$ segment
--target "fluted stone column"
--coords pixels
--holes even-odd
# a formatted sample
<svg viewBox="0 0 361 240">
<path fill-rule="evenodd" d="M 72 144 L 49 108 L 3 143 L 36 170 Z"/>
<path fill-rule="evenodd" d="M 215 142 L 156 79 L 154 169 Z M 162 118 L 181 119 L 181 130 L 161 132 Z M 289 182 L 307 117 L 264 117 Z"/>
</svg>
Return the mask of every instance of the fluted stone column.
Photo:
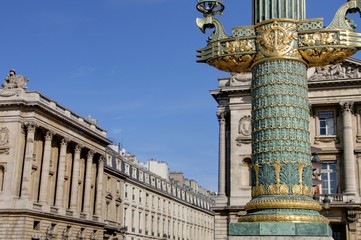
<svg viewBox="0 0 361 240">
<path fill-rule="evenodd" d="M 40 191 L 39 198 L 39 202 L 43 204 L 47 204 L 48 188 L 49 172 L 51 156 L 51 149 L 52 141 L 54 134 L 55 133 L 51 131 L 47 131 L 45 137 L 44 151 L 43 158 L 42 168 L 41 172 Z"/>
<path fill-rule="evenodd" d="M 343 125 L 343 145 L 344 163 L 345 189 L 345 193 L 355 195 L 357 194 L 356 169 L 356 165 L 354 151 L 353 129 L 352 126 L 352 116 L 353 102 L 343 102 L 345 103 L 340 103 L 342 111 Z"/>
<path fill-rule="evenodd" d="M 218 185 L 218 194 L 221 198 L 225 196 L 225 178 L 226 154 L 226 142 L 225 137 L 226 129 L 225 112 L 218 112 L 217 115 L 219 123 L 219 158 Z"/>
<path fill-rule="evenodd" d="M 102 155 L 98 160 L 98 165 L 97 180 L 96 199 L 95 203 L 96 205 L 95 212 L 95 216 L 96 214 L 99 218 L 102 214 L 102 200 L 103 184 L 103 180 L 104 162 L 104 158 Z"/>
<path fill-rule="evenodd" d="M 82 146 L 78 144 L 75 148 L 75 152 L 73 161 L 74 161 L 73 165 L 72 174 L 71 196 L 70 197 L 70 210 L 75 211 L 77 210 L 78 195 L 79 181 L 79 173 L 80 157 Z"/>
<path fill-rule="evenodd" d="M 59 208 L 65 207 L 64 206 L 63 200 L 64 198 L 64 184 L 65 170 L 66 160 L 67 146 L 70 140 L 66 138 L 62 139 L 60 147 L 60 153 L 58 167 L 58 171 L 57 186 L 56 191 L 55 206 Z"/>
<path fill-rule="evenodd" d="M 34 140 L 36 128 L 38 127 L 37 123 L 33 122 L 27 122 L 23 125 L 25 125 L 27 133 L 27 136 L 25 150 L 25 154 L 22 181 L 21 194 L 21 198 L 28 199 L 30 198 L 31 184 L 31 176 L 32 166 L 34 151 Z"/>
<path fill-rule="evenodd" d="M 91 187 L 92 171 L 92 167 L 94 152 L 90 150 L 88 153 L 86 163 L 85 187 L 84 198 L 84 202 L 83 206 L 84 206 L 83 212 L 89 216 L 90 210 L 90 197 Z"/>
</svg>

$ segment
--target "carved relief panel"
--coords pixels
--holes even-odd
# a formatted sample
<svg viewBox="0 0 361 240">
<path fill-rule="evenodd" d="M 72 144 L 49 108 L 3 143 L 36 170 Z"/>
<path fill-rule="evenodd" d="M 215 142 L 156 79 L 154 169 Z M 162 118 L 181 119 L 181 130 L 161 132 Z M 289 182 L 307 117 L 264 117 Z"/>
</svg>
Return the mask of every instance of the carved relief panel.
<svg viewBox="0 0 361 240">
<path fill-rule="evenodd" d="M 5 127 L 4 127 L 0 129 L 0 154 L 9 154 L 9 130 Z"/>
<path fill-rule="evenodd" d="M 252 134 L 251 127 L 251 116 L 249 115 L 245 115 L 247 116 L 243 116 L 239 121 L 238 132 L 238 136 L 236 139 L 238 147 L 239 146 L 241 146 L 243 144 L 250 144 L 251 142 L 251 132 Z"/>
</svg>

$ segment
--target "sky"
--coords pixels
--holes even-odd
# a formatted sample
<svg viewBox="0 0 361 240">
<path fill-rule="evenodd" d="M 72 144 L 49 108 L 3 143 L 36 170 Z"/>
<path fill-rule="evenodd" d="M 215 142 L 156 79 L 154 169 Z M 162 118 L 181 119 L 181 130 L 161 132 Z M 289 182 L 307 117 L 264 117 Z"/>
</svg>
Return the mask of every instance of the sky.
<svg viewBox="0 0 361 240">
<path fill-rule="evenodd" d="M 4 78 L 11 68 L 16 69 L 17 74 L 27 76 L 30 80 L 27 90 L 36 90 L 74 112 L 85 117 L 90 115 L 97 120 L 99 126 L 107 131 L 107 137 L 116 144 L 120 144 L 128 152 L 136 155 L 138 160 L 145 162 L 150 158 L 168 162 L 170 170 L 183 172 L 186 178 L 195 179 L 202 186 L 213 191 L 217 191 L 218 165 L 218 122 L 216 116 L 217 104 L 208 91 L 217 88 L 218 78 L 229 76 L 229 73 L 218 71 L 205 64 L 196 63 L 196 50 L 206 46 L 206 40 L 210 32 L 202 34 L 195 24 L 195 19 L 203 15 L 195 10 L 197 0 L 17 0 L 0 0 L 0 24 L 1 28 L 0 53 L 0 77 Z M 233 27 L 251 25 L 251 0 L 225 1 L 225 12 L 219 18 L 223 23 L 229 36 Z M 337 10 L 347 0 L 307 0 L 307 18 L 324 17 L 324 26 L 329 24 Z M 361 21 L 357 18 L 356 22 L 361 26 Z"/>
</svg>

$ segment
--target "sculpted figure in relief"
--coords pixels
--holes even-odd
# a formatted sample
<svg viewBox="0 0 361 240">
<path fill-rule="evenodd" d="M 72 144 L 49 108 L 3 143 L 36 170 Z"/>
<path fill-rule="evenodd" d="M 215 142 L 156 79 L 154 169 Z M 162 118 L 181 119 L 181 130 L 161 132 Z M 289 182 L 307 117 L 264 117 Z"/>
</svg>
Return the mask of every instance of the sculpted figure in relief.
<svg viewBox="0 0 361 240">
<path fill-rule="evenodd" d="M 336 65 L 331 65 L 320 67 L 316 67 L 313 74 L 310 76 L 309 80 L 313 80 L 330 79 L 341 79 L 352 78 L 356 78 L 360 77 L 360 73 L 357 67 L 355 68 L 354 68 L 350 66 L 343 66 L 340 64 L 334 64 Z"/>
<path fill-rule="evenodd" d="M 252 78 L 252 74 L 248 72 L 244 73 L 231 73 L 230 82 L 231 82 L 231 86 L 236 85 L 240 85 L 249 84 Z"/>
</svg>

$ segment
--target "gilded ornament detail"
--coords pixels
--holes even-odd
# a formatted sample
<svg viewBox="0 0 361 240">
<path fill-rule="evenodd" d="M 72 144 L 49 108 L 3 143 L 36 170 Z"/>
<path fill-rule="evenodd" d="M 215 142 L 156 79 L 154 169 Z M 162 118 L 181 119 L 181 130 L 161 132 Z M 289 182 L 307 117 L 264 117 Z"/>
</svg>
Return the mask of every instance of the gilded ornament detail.
<svg viewBox="0 0 361 240">
<path fill-rule="evenodd" d="M 318 211 L 323 210 L 321 206 L 318 202 L 312 201 L 297 200 L 291 199 L 268 199 L 266 200 L 252 201 L 246 204 L 245 209 L 245 210 L 266 209 L 305 209 Z"/>
<path fill-rule="evenodd" d="M 334 45 L 339 44 L 338 36 L 337 32 L 315 32 L 317 33 L 300 34 L 299 37 L 299 47 L 322 46 L 320 45 Z"/>
<path fill-rule="evenodd" d="M 260 52 L 267 57 L 281 57 L 294 48 L 294 40 L 297 39 L 298 33 L 296 32 L 297 28 L 297 24 L 288 22 L 278 22 L 276 21 L 269 24 L 263 25 L 257 28 L 258 35 L 257 36 L 257 42 L 260 46 Z"/>
</svg>

